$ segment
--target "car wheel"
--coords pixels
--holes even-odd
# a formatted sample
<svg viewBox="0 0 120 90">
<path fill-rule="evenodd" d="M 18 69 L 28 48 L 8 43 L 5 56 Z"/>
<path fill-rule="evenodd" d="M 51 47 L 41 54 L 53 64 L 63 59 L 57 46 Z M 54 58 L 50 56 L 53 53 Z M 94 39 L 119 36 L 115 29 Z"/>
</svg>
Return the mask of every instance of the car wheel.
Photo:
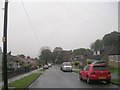
<svg viewBox="0 0 120 90">
<path fill-rule="evenodd" d="M 79 74 L 80 81 L 81 80 L 83 80 L 81 74 Z"/>
<path fill-rule="evenodd" d="M 110 84 L 111 80 L 107 80 L 106 83 L 109 84 Z"/>
<path fill-rule="evenodd" d="M 89 77 L 87 77 L 87 83 L 90 84 L 91 84 L 91 81 Z"/>
</svg>

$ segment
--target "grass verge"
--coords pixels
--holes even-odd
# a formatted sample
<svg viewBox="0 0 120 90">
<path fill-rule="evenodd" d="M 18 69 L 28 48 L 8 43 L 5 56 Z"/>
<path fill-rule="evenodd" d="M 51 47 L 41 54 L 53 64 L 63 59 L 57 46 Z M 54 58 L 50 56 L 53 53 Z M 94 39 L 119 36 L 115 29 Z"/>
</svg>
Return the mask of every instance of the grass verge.
<svg viewBox="0 0 120 90">
<path fill-rule="evenodd" d="M 120 74 L 120 68 L 110 68 L 110 72 L 114 74 L 115 73 L 116 73 Z"/>
<path fill-rule="evenodd" d="M 10 83 L 9 84 L 8 86 L 12 88 L 13 87 L 14 88 L 16 89 L 14 90 L 16 90 L 17 87 L 17 90 L 19 89 L 20 90 L 26 88 L 35 80 L 45 71 L 43 68 L 39 70 L 39 72 L 34 73 L 24 77 L 20 79 Z M 2 90 L 2 87 L 0 87 L 0 90 Z M 12 90 L 13 90 L 14 89 L 12 89 Z"/>
<path fill-rule="evenodd" d="M 114 83 L 119 84 L 120 86 L 120 79 L 112 79 L 111 82 Z"/>
<path fill-rule="evenodd" d="M 13 82 L 9 83 L 9 87 L 20 88 L 26 88 L 36 79 L 43 73 L 40 72 L 36 72 L 38 73 L 34 73 L 25 77 L 22 78 Z"/>
</svg>

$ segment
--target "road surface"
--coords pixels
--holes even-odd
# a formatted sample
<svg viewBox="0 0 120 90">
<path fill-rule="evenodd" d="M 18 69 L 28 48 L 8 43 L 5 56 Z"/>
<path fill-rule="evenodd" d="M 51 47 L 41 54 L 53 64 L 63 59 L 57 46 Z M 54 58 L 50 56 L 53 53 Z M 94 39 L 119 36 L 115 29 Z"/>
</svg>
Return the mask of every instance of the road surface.
<svg viewBox="0 0 120 90">
<path fill-rule="evenodd" d="M 100 83 L 96 83 L 88 84 L 84 81 L 80 81 L 78 76 L 79 75 L 73 72 L 65 72 L 61 71 L 59 66 L 53 66 L 47 70 L 36 80 L 35 81 L 35 82 L 30 85 L 29 88 L 118 88 L 118 87 L 117 85 L 107 84 L 103 82 Z"/>
</svg>

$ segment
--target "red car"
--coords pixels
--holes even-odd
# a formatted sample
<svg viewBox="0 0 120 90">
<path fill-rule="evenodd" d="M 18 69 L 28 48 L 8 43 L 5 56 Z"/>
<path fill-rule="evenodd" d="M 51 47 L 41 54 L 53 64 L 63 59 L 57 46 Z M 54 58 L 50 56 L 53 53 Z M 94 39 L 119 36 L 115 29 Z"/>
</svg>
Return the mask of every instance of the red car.
<svg viewBox="0 0 120 90">
<path fill-rule="evenodd" d="M 89 82 L 89 84 L 93 81 L 106 81 L 106 83 L 110 83 L 111 79 L 111 74 L 106 65 L 100 64 L 102 65 L 98 64 L 88 64 L 90 65 L 86 65 L 84 69 L 80 70 L 79 76 L 80 80 L 86 80 L 88 84 Z"/>
</svg>

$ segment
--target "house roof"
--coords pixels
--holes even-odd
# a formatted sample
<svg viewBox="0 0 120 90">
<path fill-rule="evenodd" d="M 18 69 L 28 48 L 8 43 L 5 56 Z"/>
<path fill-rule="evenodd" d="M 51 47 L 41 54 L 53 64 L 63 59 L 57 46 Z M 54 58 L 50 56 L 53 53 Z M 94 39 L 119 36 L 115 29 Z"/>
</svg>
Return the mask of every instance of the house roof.
<svg viewBox="0 0 120 90">
<path fill-rule="evenodd" d="M 18 55 L 16 56 L 12 56 L 11 54 L 7 54 L 7 61 L 10 62 L 19 61 L 17 62 L 22 62 L 26 64 L 30 64 L 35 65 L 38 63 L 38 60 L 34 58 L 27 58 L 29 59 L 25 58 L 24 58 Z"/>
<path fill-rule="evenodd" d="M 13 61 L 13 56 L 8 54 L 7 55 L 7 61 L 9 62 Z"/>
<path fill-rule="evenodd" d="M 26 63 L 28 63 L 28 61 L 26 59 L 19 56 L 15 56 L 15 60 Z"/>
<path fill-rule="evenodd" d="M 93 59 L 94 57 L 93 52 L 91 51 L 88 52 L 83 55 L 88 59 Z"/>
<path fill-rule="evenodd" d="M 120 55 L 120 49 L 117 48 L 119 47 L 113 47 L 112 49 L 111 47 L 111 51 L 107 54 L 110 55 Z"/>
<path fill-rule="evenodd" d="M 120 49 L 119 51 L 117 47 L 109 46 L 108 46 L 106 47 L 102 50 L 101 51 L 101 56 L 106 55 L 104 54 L 111 55 L 116 55 L 120 54 Z"/>
<path fill-rule="evenodd" d="M 9 54 L 7 54 L 7 61 L 9 62 L 13 61 L 17 61 L 25 63 L 28 63 L 27 60 L 18 56 L 13 56 Z"/>
<path fill-rule="evenodd" d="M 120 48 L 118 51 L 118 47 L 111 46 L 107 46 L 107 47 L 97 49 L 96 51 L 100 51 L 101 55 L 100 54 L 101 57 L 105 55 L 120 55 Z"/>
</svg>

